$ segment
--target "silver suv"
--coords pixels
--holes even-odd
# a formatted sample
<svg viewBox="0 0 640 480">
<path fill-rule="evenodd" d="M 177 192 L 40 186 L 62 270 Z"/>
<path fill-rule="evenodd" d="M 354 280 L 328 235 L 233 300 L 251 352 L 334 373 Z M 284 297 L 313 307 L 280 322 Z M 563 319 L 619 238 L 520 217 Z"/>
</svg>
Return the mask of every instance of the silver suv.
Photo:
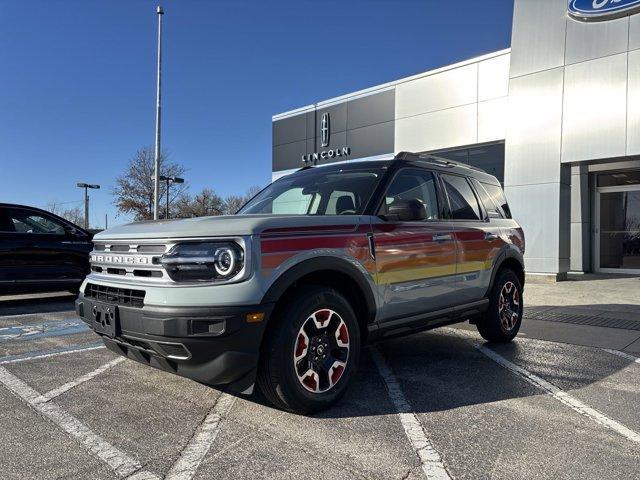
<svg viewBox="0 0 640 480">
<path fill-rule="evenodd" d="M 430 156 L 402 153 L 390 160 L 356 161 L 302 169 L 271 184 L 247 203 L 236 215 L 136 223 L 110 229 L 95 236 L 90 273 L 82 285 L 76 310 L 114 352 L 151 366 L 235 393 L 251 394 L 256 383 L 268 399 L 279 408 L 307 414 L 329 407 L 343 395 L 356 370 L 363 343 L 469 320 L 487 341 L 508 342 L 516 336 L 523 316 L 524 236 L 510 211 L 497 178 L 476 169 Z"/>
</svg>

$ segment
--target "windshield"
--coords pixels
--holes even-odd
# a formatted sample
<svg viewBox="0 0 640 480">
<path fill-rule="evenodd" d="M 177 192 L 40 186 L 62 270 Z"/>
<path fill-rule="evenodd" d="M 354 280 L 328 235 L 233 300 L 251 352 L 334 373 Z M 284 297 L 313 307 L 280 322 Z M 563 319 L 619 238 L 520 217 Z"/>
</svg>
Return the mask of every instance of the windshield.
<svg viewBox="0 0 640 480">
<path fill-rule="evenodd" d="M 383 172 L 383 168 L 365 168 L 356 170 L 351 169 L 345 170 L 310 169 L 284 177 L 273 183 L 253 198 L 240 210 L 237 214 L 314 215 L 357 215 L 361 214 Z"/>
</svg>

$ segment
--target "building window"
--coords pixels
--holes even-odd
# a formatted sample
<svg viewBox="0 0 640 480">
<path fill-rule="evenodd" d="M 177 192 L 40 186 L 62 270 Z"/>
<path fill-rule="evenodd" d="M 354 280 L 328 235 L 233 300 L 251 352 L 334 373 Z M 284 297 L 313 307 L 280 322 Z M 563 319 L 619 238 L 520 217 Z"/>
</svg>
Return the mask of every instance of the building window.
<svg viewBox="0 0 640 480">
<path fill-rule="evenodd" d="M 470 148 L 442 150 L 440 151 L 428 152 L 435 156 L 477 167 L 496 177 L 503 186 L 504 182 L 505 147 L 504 143 L 483 145 Z"/>
</svg>

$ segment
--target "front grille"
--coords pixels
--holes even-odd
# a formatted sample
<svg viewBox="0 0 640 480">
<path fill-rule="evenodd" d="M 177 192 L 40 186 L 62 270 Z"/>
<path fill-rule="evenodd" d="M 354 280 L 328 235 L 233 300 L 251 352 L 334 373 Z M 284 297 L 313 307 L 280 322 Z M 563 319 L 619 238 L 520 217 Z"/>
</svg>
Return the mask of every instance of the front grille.
<svg viewBox="0 0 640 480">
<path fill-rule="evenodd" d="M 112 287 L 88 283 L 84 290 L 85 297 L 92 298 L 99 301 L 138 308 L 142 308 L 144 304 L 145 291 L 132 289 Z"/>
</svg>

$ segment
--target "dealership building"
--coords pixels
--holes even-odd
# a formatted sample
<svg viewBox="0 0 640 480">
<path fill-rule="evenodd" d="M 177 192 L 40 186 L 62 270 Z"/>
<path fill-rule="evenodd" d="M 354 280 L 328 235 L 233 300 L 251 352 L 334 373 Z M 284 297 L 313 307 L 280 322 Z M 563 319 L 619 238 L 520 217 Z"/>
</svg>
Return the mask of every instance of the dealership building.
<svg viewBox="0 0 640 480">
<path fill-rule="evenodd" d="M 290 111 L 273 116 L 272 170 L 274 179 L 292 172 L 307 164 L 322 164 L 341 161 L 373 159 L 402 151 L 425 152 L 486 169 L 502 182 L 515 218 L 524 227 L 527 239 L 526 266 L 528 271 L 564 278 L 567 272 L 640 273 L 640 9 L 638 0 L 570 0 L 534 0 L 515 0 L 511 48 Z"/>
</svg>

